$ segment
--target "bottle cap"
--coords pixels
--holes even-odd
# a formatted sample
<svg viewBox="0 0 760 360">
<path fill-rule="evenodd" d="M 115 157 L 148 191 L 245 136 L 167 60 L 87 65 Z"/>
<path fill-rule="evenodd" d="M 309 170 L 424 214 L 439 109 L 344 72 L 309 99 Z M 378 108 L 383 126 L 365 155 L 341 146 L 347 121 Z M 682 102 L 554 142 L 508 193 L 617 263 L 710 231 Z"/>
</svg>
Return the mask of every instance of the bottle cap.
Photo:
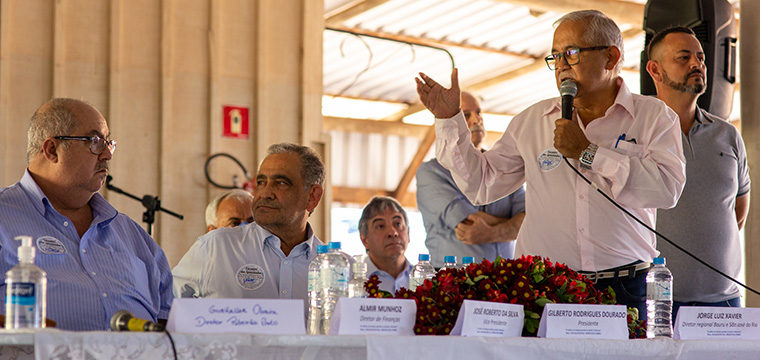
<svg viewBox="0 0 760 360">
<path fill-rule="evenodd" d="M 21 241 L 21 244 L 18 249 L 18 254 L 19 262 L 24 261 L 29 262 L 33 262 L 35 255 L 35 248 L 33 245 L 33 238 L 30 236 L 18 236 L 13 239 Z"/>
<path fill-rule="evenodd" d="M 474 257 L 470 256 L 464 256 L 462 259 L 462 263 L 465 264 L 469 264 L 474 262 Z"/>
<path fill-rule="evenodd" d="M 330 242 L 329 245 L 329 249 L 341 249 L 341 242 Z"/>
<path fill-rule="evenodd" d="M 430 258 L 429 254 L 419 254 L 418 259 L 420 261 L 429 261 L 430 259 Z"/>
<path fill-rule="evenodd" d="M 329 252 L 329 246 L 327 245 L 317 245 L 317 253 L 320 254 Z"/>
<path fill-rule="evenodd" d="M 447 263 L 457 263 L 456 256 L 445 256 L 444 258 L 444 262 Z"/>
<path fill-rule="evenodd" d="M 655 265 L 660 264 L 665 265 L 666 262 L 664 257 L 658 257 L 654 258 L 653 262 Z"/>
</svg>

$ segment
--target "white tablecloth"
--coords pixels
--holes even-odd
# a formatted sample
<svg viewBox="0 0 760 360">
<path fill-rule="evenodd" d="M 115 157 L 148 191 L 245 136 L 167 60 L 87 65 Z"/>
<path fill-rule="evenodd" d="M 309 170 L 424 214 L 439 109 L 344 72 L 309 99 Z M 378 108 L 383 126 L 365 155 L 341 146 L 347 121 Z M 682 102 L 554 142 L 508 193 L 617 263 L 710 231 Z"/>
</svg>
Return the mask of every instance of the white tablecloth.
<svg viewBox="0 0 760 360">
<path fill-rule="evenodd" d="M 432 360 L 521 359 L 563 360 L 570 359 L 674 359 L 699 360 L 760 359 L 760 341 L 738 340 L 712 340 L 684 341 L 668 339 L 644 340 L 577 340 L 559 339 L 426 336 L 301 336 L 234 334 L 197 334 L 173 333 L 179 359 L 369 359 L 373 360 L 428 359 Z M 71 332 L 49 329 L 32 334 L 18 334 L 0 331 L 0 359 L 83 359 L 174 359 L 167 335 L 159 333 Z"/>
</svg>

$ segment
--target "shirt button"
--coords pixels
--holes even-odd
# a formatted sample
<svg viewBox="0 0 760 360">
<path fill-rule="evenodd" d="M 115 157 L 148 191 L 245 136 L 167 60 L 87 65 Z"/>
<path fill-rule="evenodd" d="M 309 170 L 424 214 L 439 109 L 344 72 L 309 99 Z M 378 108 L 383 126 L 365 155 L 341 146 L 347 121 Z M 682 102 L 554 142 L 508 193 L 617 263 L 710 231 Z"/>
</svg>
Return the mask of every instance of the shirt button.
<svg viewBox="0 0 760 360">
<path fill-rule="evenodd" d="M 96 274 L 96 272 L 91 272 L 91 275 L 95 276 Z"/>
<path fill-rule="evenodd" d="M 103 297 L 107 297 L 107 293 L 103 293 L 102 295 Z"/>
<path fill-rule="evenodd" d="M 598 170 L 599 173 L 602 173 L 603 172 L 603 168 L 600 167 Z"/>
<path fill-rule="evenodd" d="M 68 226 L 70 224 L 66 221 L 64 221 L 63 224 L 64 226 Z"/>
<path fill-rule="evenodd" d="M 86 249 L 82 249 L 82 252 L 85 253 L 88 251 Z"/>
<path fill-rule="evenodd" d="M 287 261 L 286 259 L 284 262 L 285 265 L 288 265 L 289 263 L 288 259 Z"/>
<path fill-rule="evenodd" d="M 288 293 L 288 291 L 286 290 L 284 290 L 282 291 L 283 295 L 287 295 Z"/>
<path fill-rule="evenodd" d="M 580 228 L 579 231 L 580 233 L 584 233 L 584 228 Z"/>
<path fill-rule="evenodd" d="M 579 197 L 580 199 L 584 199 L 584 195 L 579 195 Z"/>
</svg>

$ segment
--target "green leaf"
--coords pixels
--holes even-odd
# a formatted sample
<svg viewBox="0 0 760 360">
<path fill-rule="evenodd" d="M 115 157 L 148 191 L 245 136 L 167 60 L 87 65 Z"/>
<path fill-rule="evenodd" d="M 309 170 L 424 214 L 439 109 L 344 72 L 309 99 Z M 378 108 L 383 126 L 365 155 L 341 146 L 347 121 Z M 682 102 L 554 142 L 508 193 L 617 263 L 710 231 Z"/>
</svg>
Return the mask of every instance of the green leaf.
<svg viewBox="0 0 760 360">
<path fill-rule="evenodd" d="M 477 276 L 474 280 L 476 282 L 478 282 L 484 279 L 486 279 L 490 277 L 487 275 L 479 275 L 481 276 Z"/>
<path fill-rule="evenodd" d="M 541 297 L 537 299 L 536 298 L 535 302 L 538 306 L 543 307 L 547 304 L 549 303 L 553 303 L 555 302 L 551 300 L 546 297 Z"/>
</svg>

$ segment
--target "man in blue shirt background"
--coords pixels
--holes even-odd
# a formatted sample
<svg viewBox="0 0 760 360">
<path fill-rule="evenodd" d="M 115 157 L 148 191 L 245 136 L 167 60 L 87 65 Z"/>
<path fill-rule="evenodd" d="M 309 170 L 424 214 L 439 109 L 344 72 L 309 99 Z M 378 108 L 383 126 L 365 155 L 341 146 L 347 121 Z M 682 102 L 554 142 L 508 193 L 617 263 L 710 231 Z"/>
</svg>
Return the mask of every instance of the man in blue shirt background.
<svg viewBox="0 0 760 360">
<path fill-rule="evenodd" d="M 92 106 L 80 100 L 57 98 L 44 103 L 33 115 L 28 133 L 27 157 L 28 167 L 20 182 L 0 190 L 0 273 L 4 273 L 18 263 L 16 236 L 24 235 L 33 236 L 36 250 L 35 264 L 47 272 L 47 317 L 57 322 L 57 327 L 66 330 L 108 330 L 111 316 L 119 310 L 129 310 L 135 317 L 155 321 L 167 320 L 172 298 L 172 278 L 166 256 L 156 242 L 135 222 L 111 206 L 98 192 L 105 182 L 115 145 L 103 116 Z M 0 293 L 5 293 L 6 285 L 3 280 Z"/>
<path fill-rule="evenodd" d="M 514 256 L 515 240 L 525 215 L 525 190 L 521 188 L 509 195 L 490 204 L 475 207 L 459 189 L 452 177 L 450 171 L 443 168 L 435 158 L 420 165 L 417 174 L 417 201 L 427 233 L 426 246 L 430 252 L 431 262 L 436 268 L 442 267 L 444 256 L 453 255 L 460 259 L 464 256 L 473 256 L 478 263 L 484 258 L 494 261 L 497 256 L 510 259 Z M 470 93 L 461 92 L 461 107 L 471 133 L 471 140 L 474 147 L 481 151 L 486 132 L 478 99 Z"/>
</svg>

